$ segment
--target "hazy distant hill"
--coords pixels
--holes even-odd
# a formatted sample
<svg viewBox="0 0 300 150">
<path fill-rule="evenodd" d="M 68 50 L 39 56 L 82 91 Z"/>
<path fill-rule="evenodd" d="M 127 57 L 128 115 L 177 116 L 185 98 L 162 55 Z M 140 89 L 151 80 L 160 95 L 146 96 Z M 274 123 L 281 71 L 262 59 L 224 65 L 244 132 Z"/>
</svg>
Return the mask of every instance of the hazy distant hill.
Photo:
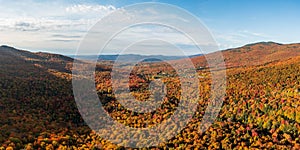
<svg viewBox="0 0 300 150">
<path fill-rule="evenodd" d="M 70 57 L 79 59 L 88 60 L 96 60 L 94 59 L 98 58 L 98 60 L 110 61 L 114 61 L 118 59 L 118 61 L 130 62 L 130 61 L 134 62 L 135 61 L 143 61 L 152 62 L 156 62 L 164 60 L 176 60 L 181 59 L 187 57 L 185 56 L 172 56 L 154 55 L 147 55 L 129 54 L 126 54 L 122 55 L 99 55 L 101 56 L 93 55 L 79 55 L 81 56 L 70 55 Z"/>
</svg>

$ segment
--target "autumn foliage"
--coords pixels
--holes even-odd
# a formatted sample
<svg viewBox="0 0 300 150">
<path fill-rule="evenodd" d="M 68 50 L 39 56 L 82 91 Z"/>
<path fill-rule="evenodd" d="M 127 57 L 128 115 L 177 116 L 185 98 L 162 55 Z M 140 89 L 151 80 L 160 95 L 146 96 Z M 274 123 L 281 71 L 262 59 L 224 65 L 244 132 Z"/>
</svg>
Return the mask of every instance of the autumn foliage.
<svg viewBox="0 0 300 150">
<path fill-rule="evenodd" d="M 299 44 L 283 45 L 272 43 L 259 43 L 223 52 L 227 66 L 227 87 L 222 108 L 215 122 L 203 134 L 198 131 L 210 97 L 210 88 L 211 81 L 204 57 L 191 58 L 198 70 L 200 97 L 198 101 L 199 106 L 192 119 L 188 124 L 179 134 L 155 147 L 150 147 L 149 149 L 247 149 L 300 149 L 300 58 L 298 54 L 300 48 Z M 107 149 L 125 149 L 100 137 L 85 124 L 78 111 L 72 92 L 71 75 L 72 59 L 59 55 L 21 51 L 8 47 L 0 47 L 0 112 L 0 150 L 5 149 Z M 162 100 L 162 104 L 155 112 L 143 113 L 138 113 L 128 110 L 119 103 L 113 93 L 111 77 L 111 67 L 113 62 L 98 62 L 95 78 L 97 93 L 105 109 L 112 118 L 125 125 L 136 128 L 149 127 L 159 124 L 171 116 L 180 102 L 181 88 L 180 80 L 173 67 L 164 62 L 142 62 L 135 66 L 129 77 L 129 85 L 124 81 L 119 85 L 129 86 L 132 95 L 139 101 L 148 101 L 151 94 L 149 87 L 150 82 L 156 79 L 161 79 L 166 86 L 166 95 Z M 123 136 L 118 133 L 112 133 L 112 136 Z M 176 60 L 179 66 L 180 61 Z"/>
</svg>

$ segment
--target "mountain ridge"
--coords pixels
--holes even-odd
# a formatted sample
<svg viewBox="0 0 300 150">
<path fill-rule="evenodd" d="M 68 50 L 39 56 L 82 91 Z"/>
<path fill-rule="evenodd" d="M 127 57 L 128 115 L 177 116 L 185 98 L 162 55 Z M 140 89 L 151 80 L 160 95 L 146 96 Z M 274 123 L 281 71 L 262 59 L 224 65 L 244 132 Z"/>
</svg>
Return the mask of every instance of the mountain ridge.
<svg viewBox="0 0 300 150">
<path fill-rule="evenodd" d="M 278 61 L 282 61 L 300 55 L 300 43 L 284 44 L 273 42 L 258 42 L 256 43 L 247 44 L 240 47 L 227 49 L 203 55 L 201 54 L 189 56 L 191 60 L 197 68 L 202 67 L 207 67 L 206 57 L 212 56 L 216 53 L 222 53 L 227 68 L 231 68 L 251 66 L 261 65 Z M 0 46 L 1 50 L 0 49 L 1 58 L 0 63 L 7 63 L 8 60 L 5 60 L 5 55 L 10 55 L 16 57 L 15 59 L 22 59 L 26 58 L 27 60 L 36 61 L 44 61 L 51 62 L 57 65 L 56 70 L 65 71 L 71 72 L 71 68 L 74 58 L 66 56 L 60 54 L 56 54 L 41 52 L 32 52 L 24 50 L 19 50 L 13 47 L 3 45 L 5 46 Z M 174 61 L 180 63 L 182 62 L 182 59 L 186 59 L 186 57 L 174 56 L 169 56 L 155 55 L 151 56 L 134 54 L 129 54 L 127 55 L 110 55 L 98 56 L 99 60 L 97 61 L 113 61 L 110 64 L 117 59 L 120 61 L 139 61 L 144 60 L 144 62 L 161 62 L 158 60 Z M 68 67 L 62 66 L 68 64 Z M 9 60 L 12 61 L 13 59 Z"/>
<path fill-rule="evenodd" d="M 272 42 L 260 42 L 258 43 L 248 44 L 244 46 L 241 47 L 228 49 L 208 54 L 207 53 L 208 57 L 219 52 L 221 52 L 224 58 L 225 63 L 227 68 L 238 67 L 242 67 L 260 65 L 276 61 L 282 61 L 300 55 L 300 44 L 298 43 L 287 44 L 283 44 Z M 192 62 L 197 66 L 207 66 L 207 63 L 205 57 L 206 55 L 202 56 L 200 56 L 191 58 Z"/>
</svg>

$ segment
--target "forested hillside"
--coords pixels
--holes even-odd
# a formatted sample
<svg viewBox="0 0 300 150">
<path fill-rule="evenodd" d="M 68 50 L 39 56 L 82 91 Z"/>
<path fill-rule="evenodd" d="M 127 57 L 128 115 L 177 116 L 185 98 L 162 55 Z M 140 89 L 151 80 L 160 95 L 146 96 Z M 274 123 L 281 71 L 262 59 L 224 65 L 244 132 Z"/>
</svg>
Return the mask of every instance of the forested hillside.
<svg viewBox="0 0 300 150">
<path fill-rule="evenodd" d="M 191 58 L 196 67 L 199 75 L 200 95 L 199 106 L 190 123 L 176 137 L 149 149 L 179 148 L 202 149 L 206 148 L 217 149 L 245 149 L 249 148 L 268 149 L 300 149 L 300 48 L 300 44 L 281 44 L 269 42 L 265 42 L 247 45 L 243 47 L 222 51 L 227 67 L 227 83 L 226 94 L 222 108 L 216 120 L 205 133 L 199 133 L 198 129 L 208 102 L 211 80 L 204 55 Z M 82 119 L 77 109 L 73 94 L 71 80 L 71 72 L 73 59 L 62 55 L 43 53 L 33 53 L 2 45 L 0 49 L 0 142 L 0 150 L 5 149 L 101 149 L 124 148 L 113 144 L 101 138 L 89 129 Z M 135 113 L 127 110 L 115 99 L 111 84 L 111 64 L 99 62 L 96 69 L 96 89 L 105 109 L 109 112 L 112 118 L 125 125 L 137 128 L 151 126 L 158 124 L 171 116 L 180 100 L 180 84 L 178 76 L 172 67 L 164 62 L 140 62 L 129 76 L 129 84 L 132 95 L 140 101 L 149 100 L 149 83 L 156 79 L 161 79 L 167 86 L 168 95 L 164 99 L 162 105 L 153 113 Z M 112 136 L 123 136 L 118 133 L 112 133 Z M 179 63 L 183 60 L 173 60 Z"/>
</svg>

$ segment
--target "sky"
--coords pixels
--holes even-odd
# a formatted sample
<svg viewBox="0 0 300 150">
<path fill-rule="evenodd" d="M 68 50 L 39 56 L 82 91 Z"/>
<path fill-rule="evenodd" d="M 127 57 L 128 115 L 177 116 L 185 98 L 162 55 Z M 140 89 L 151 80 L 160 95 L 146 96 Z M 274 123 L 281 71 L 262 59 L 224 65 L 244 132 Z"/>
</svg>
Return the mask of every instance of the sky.
<svg viewBox="0 0 300 150">
<path fill-rule="evenodd" d="M 211 33 L 219 47 L 217 50 L 210 50 L 209 52 L 242 46 L 251 43 L 266 41 L 272 41 L 280 43 L 300 43 L 299 34 L 300 36 L 300 8 L 300 1 L 294 0 L 275 0 L 271 1 L 253 0 L 249 1 L 243 0 L 199 0 L 195 1 L 173 0 L 158 0 L 154 1 L 134 0 L 87 0 L 83 1 L 79 0 L 54 0 L 50 1 L 38 0 L 30 0 L 8 1 L 0 0 L 0 45 L 7 45 L 23 49 L 34 51 L 42 51 L 70 55 L 75 54 L 77 49 L 83 38 L 89 30 L 94 25 L 104 17 L 129 5 L 145 2 L 157 2 L 171 4 L 177 6 L 186 10 L 200 19 L 205 26 Z M 183 38 L 180 38 L 180 33 L 164 27 L 140 26 L 126 30 L 116 38 L 115 43 L 109 53 L 120 53 L 114 49 L 123 49 L 119 46 L 128 39 L 137 40 L 145 34 L 151 38 L 160 38 L 175 44 L 185 50 L 188 55 L 198 54 L 200 52 L 193 49 L 193 43 Z M 129 53 L 153 54 L 153 51 L 146 52 L 140 45 L 138 50 L 133 50 Z M 161 49 L 154 54 L 173 55 L 169 52 L 163 53 Z M 98 52 L 92 51 L 88 51 L 84 54 L 97 54 Z M 168 16 L 164 16 L 164 19 L 168 19 Z M 146 44 L 143 41 L 141 45 Z M 162 43 L 167 44 L 164 42 L 157 42 Z"/>
</svg>

